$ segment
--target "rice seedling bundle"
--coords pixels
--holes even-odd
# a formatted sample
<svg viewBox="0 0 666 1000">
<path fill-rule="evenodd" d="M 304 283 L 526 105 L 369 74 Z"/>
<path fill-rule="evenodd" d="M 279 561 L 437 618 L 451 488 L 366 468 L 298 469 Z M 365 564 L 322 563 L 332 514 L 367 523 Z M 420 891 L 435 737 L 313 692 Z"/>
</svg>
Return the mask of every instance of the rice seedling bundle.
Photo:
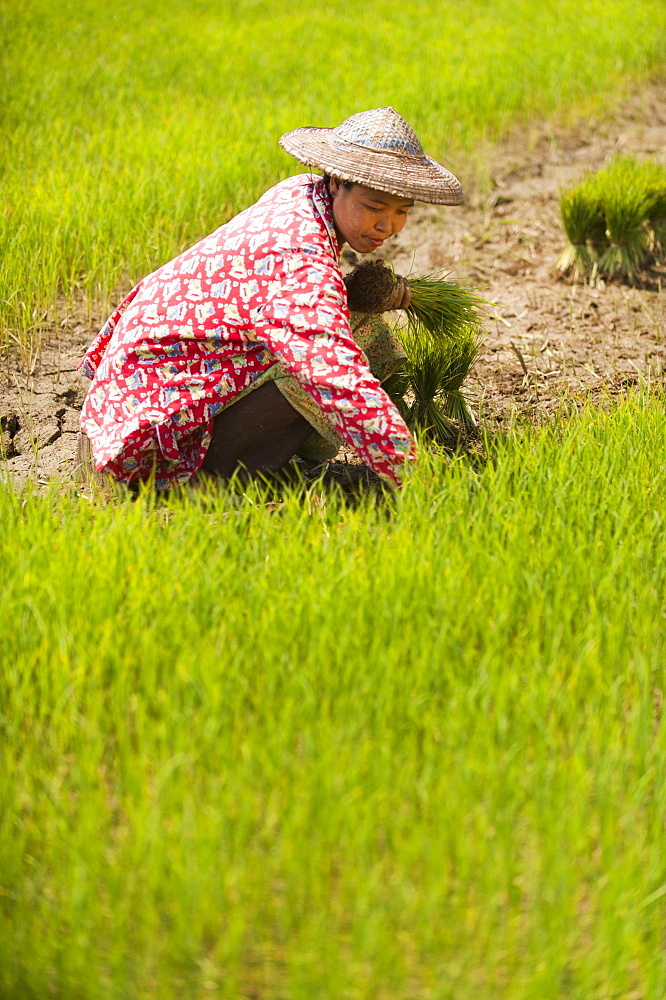
<svg viewBox="0 0 666 1000">
<path fill-rule="evenodd" d="M 652 201 L 649 218 L 651 242 L 650 248 L 655 257 L 662 260 L 666 259 L 666 190 L 656 193 Z"/>
<path fill-rule="evenodd" d="M 419 278 L 409 278 L 413 297 L 407 310 L 408 322 L 406 328 L 399 332 L 407 355 L 406 371 L 413 400 L 406 414 L 408 426 L 419 429 L 440 442 L 446 443 L 456 436 L 452 419 L 469 429 L 476 423 L 463 387 L 478 356 L 482 340 L 480 328 L 484 300 L 465 287 L 441 274 L 432 273 Z"/>
<path fill-rule="evenodd" d="M 632 278 L 648 256 L 648 234 L 647 223 L 650 199 L 645 173 L 632 157 L 624 157 L 618 159 L 597 175 L 597 183 L 606 221 L 606 231 L 609 244 L 598 260 L 598 272 L 611 275 L 618 274 Z"/>
<path fill-rule="evenodd" d="M 647 216 L 650 244 L 650 250 L 656 258 L 663 259 L 666 252 L 666 166 L 649 161 L 643 165 L 647 191 L 648 207 Z"/>
<path fill-rule="evenodd" d="M 404 372 L 408 381 L 411 402 L 402 410 L 409 429 L 418 429 L 441 443 L 448 443 L 457 436 L 453 420 L 467 428 L 475 427 L 476 422 L 463 386 L 473 368 L 483 341 L 478 325 L 472 323 L 459 326 L 456 335 L 443 340 L 437 338 L 421 324 L 408 324 L 400 333 L 407 357 Z"/>
<path fill-rule="evenodd" d="M 599 198 L 594 177 L 590 176 L 579 187 L 560 196 L 560 210 L 565 230 L 569 243 L 558 260 L 557 267 L 564 272 L 573 269 L 575 277 L 586 273 L 591 269 L 600 249 L 607 243 L 605 218 L 602 204 Z"/>
<path fill-rule="evenodd" d="M 473 367 L 481 345 L 480 323 L 485 300 L 443 274 L 431 273 L 420 277 L 408 279 L 412 297 L 407 312 L 408 323 L 394 331 L 403 344 L 407 358 L 404 368 L 384 381 L 383 386 L 400 410 L 409 427 L 420 430 L 440 443 L 449 443 L 456 435 L 454 420 L 466 427 L 475 426 L 475 420 L 462 387 Z M 367 315 L 387 310 L 395 285 L 395 274 L 381 260 L 360 263 L 345 279 L 350 309 Z"/>
<path fill-rule="evenodd" d="M 419 278 L 410 278 L 409 282 L 412 293 L 412 299 L 407 311 L 411 326 L 419 325 L 429 332 L 434 338 L 449 337 L 457 337 L 460 331 L 468 327 L 478 327 L 485 301 L 480 297 L 455 281 L 448 280 L 445 276 L 431 273 Z"/>
<path fill-rule="evenodd" d="M 633 279 L 642 266 L 663 254 L 666 240 L 666 169 L 652 161 L 639 162 L 630 156 L 617 158 L 606 168 L 588 177 L 576 188 L 560 195 L 560 207 L 563 224 L 570 242 L 556 264 L 563 271 L 573 270 L 575 278 L 591 272 Z"/>
<path fill-rule="evenodd" d="M 410 277 L 411 302 L 407 310 L 410 323 L 423 325 L 434 337 L 455 336 L 461 327 L 467 325 L 478 325 L 485 300 L 457 282 L 449 280 L 441 273 L 433 272 L 420 277 Z M 388 310 L 396 282 L 396 274 L 381 260 L 370 260 L 359 264 L 344 279 L 347 290 L 349 310 L 368 314 Z"/>
</svg>

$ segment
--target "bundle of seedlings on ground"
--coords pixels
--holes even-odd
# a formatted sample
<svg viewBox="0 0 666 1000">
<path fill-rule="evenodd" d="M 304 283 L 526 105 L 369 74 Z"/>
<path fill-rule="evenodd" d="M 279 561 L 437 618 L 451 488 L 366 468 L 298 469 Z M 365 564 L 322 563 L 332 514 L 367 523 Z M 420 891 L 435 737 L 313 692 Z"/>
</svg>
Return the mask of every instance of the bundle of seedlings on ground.
<svg viewBox="0 0 666 1000">
<path fill-rule="evenodd" d="M 570 243 L 559 258 L 558 267 L 564 271 L 573 270 L 574 279 L 589 273 L 623 277 L 633 281 L 641 268 L 653 259 L 663 256 L 666 239 L 666 169 L 652 161 L 638 162 L 632 157 L 620 157 L 595 175 L 588 176 L 576 189 L 562 194 L 560 204 L 563 223 Z"/>
<path fill-rule="evenodd" d="M 607 244 L 606 223 L 602 205 L 596 189 L 595 178 L 590 176 L 579 187 L 571 191 L 562 193 L 560 197 L 560 209 L 564 227 L 569 243 L 560 256 L 556 265 L 563 272 L 573 271 L 575 279 L 591 271 L 594 263 Z"/>
<path fill-rule="evenodd" d="M 657 260 L 666 260 L 666 167 L 648 160 L 643 166 L 647 190 L 648 206 L 647 219 L 649 232 L 650 252 Z"/>
<path fill-rule="evenodd" d="M 649 242 L 648 219 L 651 199 L 645 171 L 632 158 L 624 157 L 617 160 L 597 175 L 597 183 L 606 221 L 606 231 L 609 245 L 598 260 L 597 269 L 601 274 L 619 275 L 632 279 L 647 259 Z"/>
<path fill-rule="evenodd" d="M 477 424 L 462 386 L 473 368 L 479 354 L 482 338 L 477 323 L 461 325 L 455 333 L 446 338 L 434 336 L 423 324 L 411 323 L 398 331 L 407 356 L 406 362 L 402 370 L 383 383 L 383 387 L 397 404 L 409 428 L 422 431 L 430 438 L 443 444 L 450 444 L 456 439 L 458 431 L 452 420 L 469 429 Z"/>
<path fill-rule="evenodd" d="M 666 190 L 655 194 L 652 200 L 649 217 L 650 229 L 650 251 L 658 261 L 666 261 Z"/>
</svg>

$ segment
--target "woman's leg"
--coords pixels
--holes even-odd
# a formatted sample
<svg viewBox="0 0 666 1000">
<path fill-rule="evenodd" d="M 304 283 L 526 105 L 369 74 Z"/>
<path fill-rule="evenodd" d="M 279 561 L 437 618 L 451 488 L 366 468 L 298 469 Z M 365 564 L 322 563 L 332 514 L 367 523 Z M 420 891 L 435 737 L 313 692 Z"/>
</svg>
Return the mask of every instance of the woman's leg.
<svg viewBox="0 0 666 1000">
<path fill-rule="evenodd" d="M 243 469 L 251 476 L 257 473 L 274 471 L 286 465 L 311 433 L 312 427 L 286 400 L 273 382 L 267 382 L 228 407 L 215 418 L 212 438 L 202 468 L 225 478 L 230 477 L 236 470 Z"/>
</svg>

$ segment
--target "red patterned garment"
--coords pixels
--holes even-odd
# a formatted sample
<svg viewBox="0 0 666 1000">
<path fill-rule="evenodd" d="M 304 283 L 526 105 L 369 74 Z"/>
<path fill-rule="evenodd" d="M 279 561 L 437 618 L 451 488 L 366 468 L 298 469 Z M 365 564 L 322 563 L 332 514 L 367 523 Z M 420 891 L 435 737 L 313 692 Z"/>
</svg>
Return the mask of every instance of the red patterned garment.
<svg viewBox="0 0 666 1000">
<path fill-rule="evenodd" d="M 328 190 L 322 179 L 308 174 L 289 178 L 266 192 L 259 201 L 203 240 L 139 282 L 106 323 L 78 367 L 92 380 L 81 417 L 81 428 L 90 439 L 97 469 L 126 482 L 155 474 L 158 490 L 187 481 L 202 465 L 210 440 L 214 417 L 272 366 L 281 362 L 325 412 L 340 435 L 374 471 L 391 482 L 398 482 L 405 461 L 415 458 L 415 445 L 398 411 L 370 371 L 364 354 L 353 339 Z"/>
</svg>

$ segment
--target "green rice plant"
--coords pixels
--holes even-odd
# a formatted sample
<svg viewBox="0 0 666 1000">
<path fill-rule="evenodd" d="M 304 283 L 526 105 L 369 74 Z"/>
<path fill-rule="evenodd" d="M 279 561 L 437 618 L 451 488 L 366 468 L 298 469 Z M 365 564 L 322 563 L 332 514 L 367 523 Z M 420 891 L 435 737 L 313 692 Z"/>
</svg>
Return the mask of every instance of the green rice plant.
<svg viewBox="0 0 666 1000">
<path fill-rule="evenodd" d="M 632 280 L 651 256 L 663 255 L 666 230 L 666 169 L 652 161 L 639 162 L 631 156 L 617 157 L 604 169 L 588 177 L 576 188 L 561 195 L 560 206 L 564 227 L 570 242 L 556 264 L 561 271 L 573 270 L 575 278 L 595 270 L 602 274 L 623 276 Z"/>
<path fill-rule="evenodd" d="M 405 367 L 388 377 L 382 381 L 382 387 L 394 403 L 398 408 L 402 416 L 406 420 L 410 409 L 410 405 L 405 398 L 410 391 L 410 379 Z"/>
<path fill-rule="evenodd" d="M 106 502 L 79 491 L 20 496 L 0 483 L 0 874 L 0 996 L 5 1000 L 240 1000 L 367 1000 L 655 1000 L 666 996 L 663 823 L 666 807 L 665 663 L 666 493 L 666 411 L 663 394 L 647 387 L 610 407 L 588 404 L 536 427 L 513 427 L 487 441 L 485 462 L 451 459 L 425 447 L 403 490 L 380 506 L 368 495 L 352 506 L 321 487 L 285 489 L 281 503 L 269 502 L 255 484 L 241 497 L 228 492 Z"/>
<path fill-rule="evenodd" d="M 256 0 L 183 0 L 158 7 L 149 0 L 81 1 L 69 6 L 46 0 L 27 0 L 1 6 L 0 115 L 2 119 L 0 226 L 0 342 L 12 333 L 30 341 L 46 309 L 55 323 L 55 311 L 84 296 L 100 303 L 118 301 L 140 278 L 250 204 L 273 183 L 303 169 L 278 148 L 276 139 L 284 131 L 303 124 L 335 125 L 352 112 L 391 102 L 411 122 L 429 153 L 461 172 L 464 186 L 487 171 L 485 151 L 516 122 L 564 114 L 568 117 L 609 107 L 629 81 L 643 79 L 663 64 L 666 6 L 656 0 L 612 0 L 612 17 L 606 0 L 554 0 L 549 5 L 517 0 L 465 4 L 464 18 L 454 0 L 432 4 L 386 0 L 358 4 L 350 18 L 348 4 L 335 0 L 324 6 L 259 4 Z M 347 84 L 360 64 L 369 71 L 356 76 L 352 94 Z"/>
<path fill-rule="evenodd" d="M 648 257 L 649 244 L 647 223 L 651 197 L 645 175 L 635 160 L 630 157 L 622 157 L 613 162 L 608 168 L 597 173 L 597 183 L 606 221 L 607 248 L 600 257 L 597 266 L 599 274 L 618 275 L 633 279 Z"/>
<path fill-rule="evenodd" d="M 650 224 L 651 250 L 656 258 L 660 260 L 666 260 L 666 195 L 662 195 L 654 199 L 654 206 L 651 211 Z"/>
<path fill-rule="evenodd" d="M 647 220 L 649 232 L 650 252 L 658 259 L 664 259 L 666 254 L 666 167 L 652 161 L 648 161 L 642 165 L 645 172 L 645 181 L 648 197 L 648 203 Z"/>
<path fill-rule="evenodd" d="M 662 260 L 666 259 L 666 191 L 655 195 L 654 196 L 651 203 L 650 212 L 648 217 L 650 230 L 650 248 L 655 257 Z"/>
<path fill-rule="evenodd" d="M 483 307 L 487 304 L 485 300 L 458 283 L 437 272 L 433 272 L 419 278 L 408 278 L 412 294 L 411 303 L 406 311 L 411 327 L 421 327 L 437 339 L 442 336 L 455 337 L 463 327 L 478 326 Z"/>
<path fill-rule="evenodd" d="M 467 323 L 458 327 L 455 334 L 445 339 L 435 336 L 423 324 L 410 323 L 398 332 L 406 352 L 407 360 L 402 373 L 394 378 L 386 390 L 402 389 L 403 401 L 401 411 L 410 429 L 423 431 L 428 437 L 445 444 L 455 439 L 457 433 L 454 420 L 466 428 L 474 427 L 476 422 L 463 386 L 478 357 L 482 341 L 478 323 Z"/>
<path fill-rule="evenodd" d="M 433 273 L 417 278 L 408 278 L 412 296 L 407 312 L 407 324 L 395 331 L 405 348 L 407 362 L 403 369 L 382 382 L 384 389 L 396 404 L 410 428 L 420 430 L 440 443 L 450 443 L 456 436 L 455 420 L 467 427 L 474 426 L 475 421 L 462 387 L 478 355 L 481 342 L 479 328 L 484 300 L 470 290 L 438 273 Z M 350 308 L 368 314 L 385 310 L 395 284 L 395 275 L 380 259 L 359 264 L 345 279 Z"/>
<path fill-rule="evenodd" d="M 410 428 L 419 430 L 440 443 L 450 443 L 458 434 L 452 420 L 471 428 L 476 422 L 462 387 L 477 358 L 482 340 L 479 330 L 485 300 L 457 282 L 449 280 L 442 274 L 434 272 L 418 278 L 408 278 L 412 296 L 410 305 L 407 309 L 407 323 L 395 331 L 407 354 L 407 361 L 402 371 L 395 374 L 383 383 L 385 389 L 397 405 Z"/>
<path fill-rule="evenodd" d="M 572 270 L 575 279 L 590 272 L 596 259 L 607 243 L 605 218 L 602 204 L 599 198 L 595 178 L 591 176 L 576 188 L 560 195 L 560 210 L 564 227 L 569 243 L 560 256 L 555 266 L 564 273 Z"/>
</svg>

